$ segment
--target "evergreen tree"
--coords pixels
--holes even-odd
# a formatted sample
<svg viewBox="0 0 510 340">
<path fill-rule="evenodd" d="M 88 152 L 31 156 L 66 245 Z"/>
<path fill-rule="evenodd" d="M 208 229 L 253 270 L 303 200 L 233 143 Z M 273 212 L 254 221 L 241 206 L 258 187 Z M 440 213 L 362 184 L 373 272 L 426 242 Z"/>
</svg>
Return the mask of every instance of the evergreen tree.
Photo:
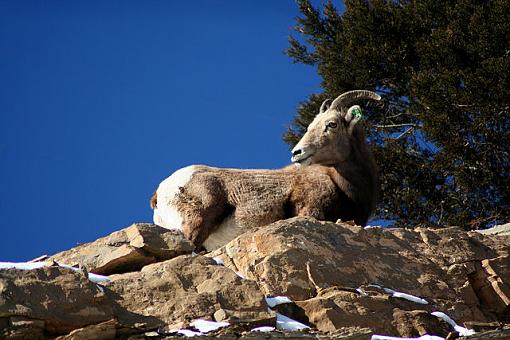
<svg viewBox="0 0 510 340">
<path fill-rule="evenodd" d="M 283 137 L 292 147 L 304 132 L 323 100 L 353 89 L 370 89 L 382 94 L 384 104 L 365 107 L 365 127 L 379 167 L 381 179 L 381 200 L 376 216 L 397 220 L 400 225 L 423 224 L 462 225 L 468 228 L 480 228 L 492 223 L 510 221 L 510 2 L 506 0 L 420 0 L 414 1 L 378 0 L 345 0 L 345 12 L 339 12 L 331 1 L 315 9 L 308 0 L 299 0 L 300 15 L 294 28 L 299 34 L 289 38 L 290 46 L 286 52 L 295 62 L 316 66 L 324 93 L 311 95 L 300 106 L 292 126 Z"/>
</svg>

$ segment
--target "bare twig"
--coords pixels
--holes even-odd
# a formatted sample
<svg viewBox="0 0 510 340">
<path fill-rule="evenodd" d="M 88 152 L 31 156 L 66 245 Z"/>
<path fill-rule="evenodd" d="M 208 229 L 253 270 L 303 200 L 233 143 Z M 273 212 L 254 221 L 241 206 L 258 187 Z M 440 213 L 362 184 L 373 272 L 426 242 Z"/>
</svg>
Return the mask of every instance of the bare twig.
<svg viewBox="0 0 510 340">
<path fill-rule="evenodd" d="M 404 127 L 409 126 L 415 128 L 419 126 L 417 124 L 409 123 L 405 123 L 403 124 L 397 124 L 379 125 L 375 125 L 376 128 L 393 128 Z"/>
<path fill-rule="evenodd" d="M 409 128 L 398 136 L 396 139 L 397 140 L 401 138 L 405 135 L 412 131 L 414 128 L 415 127 L 411 127 Z"/>
<path fill-rule="evenodd" d="M 398 117 L 409 113 L 406 112 L 402 112 L 391 116 L 385 117 L 388 119 L 390 119 Z"/>
</svg>

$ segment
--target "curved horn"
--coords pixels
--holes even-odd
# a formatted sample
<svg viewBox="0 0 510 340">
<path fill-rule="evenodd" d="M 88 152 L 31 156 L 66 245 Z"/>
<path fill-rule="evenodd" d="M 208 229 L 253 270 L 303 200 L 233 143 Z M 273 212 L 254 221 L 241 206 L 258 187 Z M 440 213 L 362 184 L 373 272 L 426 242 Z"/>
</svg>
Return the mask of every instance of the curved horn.
<svg viewBox="0 0 510 340">
<path fill-rule="evenodd" d="M 330 108 L 347 107 L 354 102 L 359 99 L 364 99 L 381 100 L 380 96 L 374 92 L 366 90 L 354 90 L 352 91 L 346 92 L 337 97 L 331 104 Z"/>
<path fill-rule="evenodd" d="M 330 106 L 331 99 L 326 99 L 326 101 L 325 99 L 321 105 L 319 112 L 320 113 L 322 113 L 326 111 Z"/>
</svg>

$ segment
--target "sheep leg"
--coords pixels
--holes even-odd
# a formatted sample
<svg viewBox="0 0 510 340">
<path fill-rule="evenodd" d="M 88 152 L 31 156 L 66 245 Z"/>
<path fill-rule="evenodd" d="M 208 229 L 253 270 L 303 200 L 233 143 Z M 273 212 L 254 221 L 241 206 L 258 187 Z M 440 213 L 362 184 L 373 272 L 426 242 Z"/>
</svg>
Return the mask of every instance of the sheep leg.
<svg viewBox="0 0 510 340">
<path fill-rule="evenodd" d="M 297 216 L 308 217 L 312 217 L 319 220 L 325 220 L 325 216 L 323 211 L 320 208 L 311 206 L 306 206 L 298 210 L 297 215 Z"/>
<path fill-rule="evenodd" d="M 200 197 L 188 197 L 186 204 L 182 205 L 182 209 L 179 210 L 182 217 L 182 230 L 186 238 L 193 242 L 198 248 L 217 227 L 219 222 L 229 213 L 228 205 L 224 202 L 218 202 L 216 196 L 216 200 L 210 195 L 205 194 Z"/>
</svg>

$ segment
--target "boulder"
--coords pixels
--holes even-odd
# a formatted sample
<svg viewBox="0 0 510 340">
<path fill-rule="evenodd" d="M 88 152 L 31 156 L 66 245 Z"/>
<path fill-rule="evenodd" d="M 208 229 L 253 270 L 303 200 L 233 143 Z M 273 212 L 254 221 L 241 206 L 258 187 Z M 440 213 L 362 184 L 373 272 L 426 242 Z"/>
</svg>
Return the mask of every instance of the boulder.
<svg viewBox="0 0 510 340">
<path fill-rule="evenodd" d="M 73 266 L 84 266 L 89 272 L 106 275 L 136 271 L 141 269 L 145 265 L 170 259 L 183 254 L 191 253 L 194 248 L 193 244 L 185 238 L 180 231 L 166 229 L 153 224 L 138 223 L 92 242 L 81 245 L 70 250 L 53 255 L 49 259 L 61 264 L 65 264 Z"/>
<path fill-rule="evenodd" d="M 409 337 L 418 337 L 425 334 L 454 338 L 458 332 L 468 333 L 464 326 L 496 339 L 506 337 L 510 323 L 510 237 L 500 232 L 493 233 L 467 232 L 459 228 L 384 229 L 377 227 L 363 228 L 350 224 L 318 221 L 312 218 L 297 217 L 249 231 L 212 253 L 192 256 L 193 245 L 178 232 L 147 224 L 136 224 L 98 240 L 55 255 L 46 264 L 32 263 L 18 267 L 32 270 L 0 269 L 0 338 L 23 339 L 99 339 L 128 338 L 133 339 L 182 337 L 183 333 L 195 335 L 199 338 L 254 339 L 307 338 L 369 339 L 374 334 Z M 197 319 L 219 322 L 224 328 L 198 333 Z M 277 326 L 270 333 L 250 332 L 252 327 Z M 284 318 L 285 316 L 312 327 L 300 332 L 295 331 L 307 327 Z M 109 281 L 87 272 L 109 275 Z M 82 268 L 58 267 L 58 263 Z M 270 299 L 265 298 L 279 295 L 289 297 Z M 459 325 L 454 329 L 452 325 L 455 320 Z M 89 279 L 101 280 L 99 285 Z"/>
<path fill-rule="evenodd" d="M 495 226 L 490 228 L 481 230 L 477 230 L 477 232 L 478 232 L 485 235 L 495 235 L 506 236 L 510 236 L 510 223 L 505 223 L 507 224 L 497 225 Z"/>
<path fill-rule="evenodd" d="M 63 335 L 62 339 L 103 339 L 160 329 L 164 332 L 174 329 L 188 327 L 193 319 L 224 321 L 246 327 L 275 326 L 275 313 L 269 311 L 263 295 L 255 282 L 242 279 L 232 271 L 203 256 L 183 256 L 146 266 L 141 271 L 112 275 L 110 281 L 99 285 L 89 281 L 87 272 L 54 266 L 47 266 L 32 270 L 0 269 L 0 338 L 44 338 L 48 335 L 52 336 Z"/>
<path fill-rule="evenodd" d="M 29 331 L 34 338 L 44 333 L 57 335 L 67 333 L 78 328 L 111 320 L 114 316 L 112 306 L 101 288 L 89 280 L 83 273 L 60 267 L 44 267 L 39 269 L 31 270 L 7 269 L 0 270 L 0 321 L 0 338 L 20 334 L 24 331 Z"/>
<path fill-rule="evenodd" d="M 242 235 L 209 255 L 222 259 L 226 266 L 246 277 L 259 283 L 265 295 L 285 295 L 293 299 L 309 321 L 321 330 L 328 331 L 343 327 L 347 324 L 371 327 L 381 320 L 386 320 L 387 329 L 371 328 L 385 333 L 404 336 L 421 334 L 431 328 L 422 327 L 423 322 L 415 320 L 434 320 L 419 311 L 441 310 L 458 322 L 487 322 L 507 320 L 509 316 L 509 251 L 510 237 L 485 235 L 475 232 L 466 232 L 459 228 L 430 228 L 402 229 L 364 228 L 343 223 L 322 222 L 309 218 L 299 217 L 279 222 Z M 427 301 L 429 307 L 413 302 L 405 308 L 394 306 L 394 291 L 422 298 Z M 389 297 L 384 304 L 378 298 L 362 296 L 358 289 L 377 285 L 391 290 L 382 292 Z M 320 294 L 331 289 L 335 291 L 326 297 Z M 445 329 L 437 325 L 431 325 L 433 329 Z M 395 307 L 402 312 L 394 313 Z M 337 322 L 342 319 L 350 322 Z"/>
<path fill-rule="evenodd" d="M 219 265 L 209 258 L 200 255 L 194 256 L 188 255 L 178 257 L 170 260 L 146 266 L 139 272 L 121 274 L 112 276 L 112 281 L 104 286 L 111 296 L 124 310 L 129 311 L 130 316 L 120 311 L 117 315 L 122 322 L 127 324 L 131 322 L 130 315 L 142 314 L 155 317 L 163 322 L 159 325 L 177 325 L 181 328 L 187 326 L 187 322 L 198 318 L 235 323 L 246 323 L 252 326 L 263 325 L 275 325 L 275 314 L 267 311 L 267 304 L 256 282 L 243 279 L 231 270 Z"/>
<path fill-rule="evenodd" d="M 67 335 L 63 336 L 57 338 L 57 340 L 106 340 L 115 339 L 117 333 L 116 329 L 118 325 L 115 319 L 113 319 L 108 321 L 97 324 L 93 324 L 85 327 L 74 330 Z"/>
<path fill-rule="evenodd" d="M 286 305 L 280 305 L 276 307 L 278 311 L 296 320 L 306 323 L 323 332 L 331 333 L 354 325 L 368 329 L 377 334 L 392 334 L 407 337 L 417 337 L 427 334 L 433 334 L 445 337 L 449 334 L 450 328 L 447 323 L 430 314 L 433 306 L 427 305 L 421 306 L 409 301 L 390 297 L 376 290 L 369 291 L 370 287 L 364 287 L 363 294 L 334 287 L 321 291 L 316 297 Z"/>
</svg>

